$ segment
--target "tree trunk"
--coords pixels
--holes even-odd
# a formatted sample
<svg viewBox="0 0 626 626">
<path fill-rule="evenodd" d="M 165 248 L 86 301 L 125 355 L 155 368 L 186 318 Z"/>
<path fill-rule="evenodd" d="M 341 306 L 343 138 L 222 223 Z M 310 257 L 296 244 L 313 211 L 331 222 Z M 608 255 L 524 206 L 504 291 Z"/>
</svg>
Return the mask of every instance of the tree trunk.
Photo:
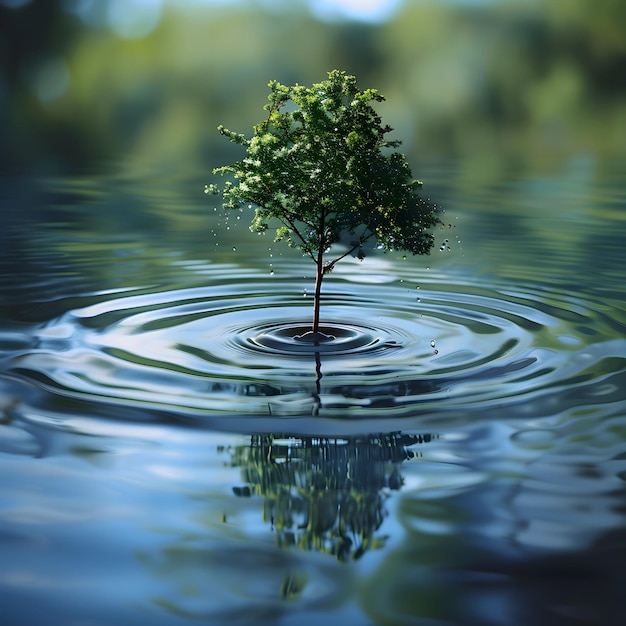
<svg viewBox="0 0 626 626">
<path fill-rule="evenodd" d="M 320 304 L 321 290 L 324 273 L 323 260 L 323 252 L 321 249 L 318 253 L 318 257 L 316 263 L 316 278 L 314 296 L 314 312 L 312 328 L 312 333 L 319 333 L 320 311 Z"/>
<path fill-rule="evenodd" d="M 324 265 L 323 261 L 325 248 L 325 241 L 324 232 L 326 220 L 326 212 L 322 206 L 318 228 L 318 245 L 316 265 L 316 277 L 314 297 L 314 315 L 312 329 L 312 333 L 316 336 L 319 332 L 321 287 L 324 275 Z"/>
</svg>

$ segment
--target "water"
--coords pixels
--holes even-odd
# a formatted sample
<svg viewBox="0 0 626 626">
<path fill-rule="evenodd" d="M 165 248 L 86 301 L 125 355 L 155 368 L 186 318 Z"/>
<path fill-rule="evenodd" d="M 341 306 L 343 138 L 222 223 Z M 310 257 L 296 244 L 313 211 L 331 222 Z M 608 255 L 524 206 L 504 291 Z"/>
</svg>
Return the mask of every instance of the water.
<svg viewBox="0 0 626 626">
<path fill-rule="evenodd" d="M 325 282 L 321 329 L 336 339 L 317 345 L 293 339 L 308 330 L 312 312 L 313 267 L 305 258 L 247 230 L 248 214 L 214 212 L 202 190 L 205 180 L 129 174 L 5 180 L 0 349 L 0 601 L 5 624 L 244 624 L 619 624 L 626 619 L 621 583 L 626 575 L 626 316 L 623 293 L 626 190 L 619 165 L 585 157 L 513 171 L 475 171 L 472 164 L 432 164 L 420 173 L 447 210 L 432 256 L 412 258 L 378 253 L 341 262 Z"/>
</svg>

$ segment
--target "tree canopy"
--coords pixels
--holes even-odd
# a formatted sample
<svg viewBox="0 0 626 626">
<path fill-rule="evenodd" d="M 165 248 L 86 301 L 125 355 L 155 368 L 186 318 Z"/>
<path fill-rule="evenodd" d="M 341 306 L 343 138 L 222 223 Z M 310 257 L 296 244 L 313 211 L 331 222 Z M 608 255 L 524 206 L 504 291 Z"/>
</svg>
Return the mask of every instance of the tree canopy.
<svg viewBox="0 0 626 626">
<path fill-rule="evenodd" d="M 276 232 L 277 238 L 301 249 L 316 261 L 319 251 L 325 252 L 347 231 L 355 235 L 355 249 L 374 236 L 386 250 L 406 250 L 414 254 L 428 253 L 433 243 L 433 235 L 427 230 L 439 222 L 435 207 L 417 193 L 422 182 L 413 178 L 404 154 L 396 152 L 384 152 L 384 148 L 396 148 L 401 142 L 386 140 L 385 135 L 393 129 L 383 126 L 371 103 L 385 99 L 374 89 L 358 90 L 355 77 L 334 69 L 326 81 L 308 87 L 297 85 L 290 87 L 271 80 L 267 119 L 255 126 L 252 139 L 219 126 L 219 131 L 234 142 L 245 146 L 247 155 L 243 160 L 214 171 L 232 174 L 238 181 L 234 184 L 228 181 L 224 187 L 226 206 L 233 208 L 249 201 L 257 207 L 251 228 L 256 231 L 265 231 L 274 217 L 281 223 Z M 291 102 L 298 107 L 294 110 L 281 110 Z"/>
</svg>

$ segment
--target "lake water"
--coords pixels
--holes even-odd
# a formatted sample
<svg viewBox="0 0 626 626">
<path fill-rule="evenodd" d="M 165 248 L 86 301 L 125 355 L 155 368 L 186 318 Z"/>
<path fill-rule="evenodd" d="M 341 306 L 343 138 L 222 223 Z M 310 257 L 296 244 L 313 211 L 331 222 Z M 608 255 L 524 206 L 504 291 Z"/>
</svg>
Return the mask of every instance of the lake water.
<svg viewBox="0 0 626 626">
<path fill-rule="evenodd" d="M 446 212 L 431 256 L 413 257 L 371 251 L 364 261 L 343 260 L 325 280 L 321 322 L 338 339 L 321 350 L 289 340 L 294 328 L 306 329 L 312 315 L 313 265 L 296 252 L 248 231 L 249 213 L 223 214 L 202 191 L 205 181 L 201 173 L 179 178 L 128 168 L 127 173 L 3 179 L 2 272 L 0 286 L 0 602 L 3 625 L 192 624 L 499 625 L 626 624 L 626 370 L 626 188 L 624 163 L 604 162 L 588 154 L 560 162 L 510 167 L 500 162 L 426 163 L 417 173 Z"/>
</svg>

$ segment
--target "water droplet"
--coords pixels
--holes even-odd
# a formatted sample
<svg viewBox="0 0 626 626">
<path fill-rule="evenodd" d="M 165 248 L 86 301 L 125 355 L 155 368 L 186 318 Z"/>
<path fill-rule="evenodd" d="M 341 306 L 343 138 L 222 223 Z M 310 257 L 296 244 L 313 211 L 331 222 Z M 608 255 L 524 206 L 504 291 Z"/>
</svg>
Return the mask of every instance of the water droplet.
<svg viewBox="0 0 626 626">
<path fill-rule="evenodd" d="M 236 248 L 234 245 L 232 248 L 233 253 L 234 252 L 236 252 Z"/>
<path fill-rule="evenodd" d="M 304 289 L 303 293 L 303 297 L 307 297 L 308 294 L 306 289 Z"/>
<path fill-rule="evenodd" d="M 436 348 L 433 352 L 434 355 L 437 355 L 439 352 Z"/>
<path fill-rule="evenodd" d="M 421 302 L 421 298 L 417 298 L 416 301 L 416 302 L 420 303 Z"/>
<path fill-rule="evenodd" d="M 270 276 L 273 276 L 274 274 L 274 270 L 272 269 L 270 269 Z"/>
<path fill-rule="evenodd" d="M 435 348 L 436 343 L 435 340 L 431 340 L 430 344 L 431 346 L 431 347 Z"/>
</svg>

